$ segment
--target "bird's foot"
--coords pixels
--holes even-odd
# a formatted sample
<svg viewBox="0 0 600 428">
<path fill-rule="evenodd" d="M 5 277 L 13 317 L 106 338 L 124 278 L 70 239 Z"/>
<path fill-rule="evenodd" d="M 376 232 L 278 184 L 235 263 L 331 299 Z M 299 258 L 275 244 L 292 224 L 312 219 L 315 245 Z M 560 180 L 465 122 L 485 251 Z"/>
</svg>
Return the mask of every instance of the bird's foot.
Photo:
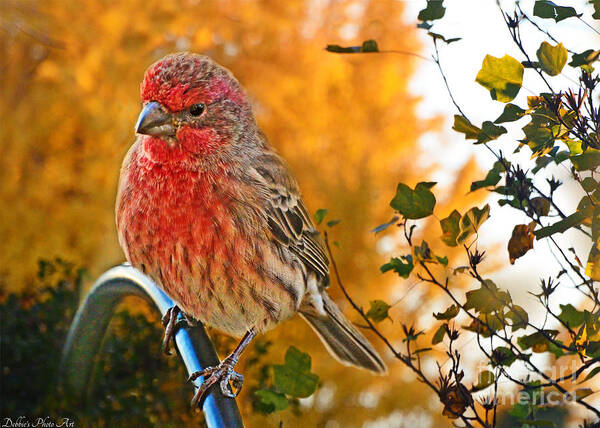
<svg viewBox="0 0 600 428">
<path fill-rule="evenodd" d="M 192 325 L 188 319 L 178 306 L 176 305 L 167 310 L 162 319 L 162 323 L 165 329 L 162 345 L 162 350 L 164 354 L 171 355 L 169 347 L 171 340 L 172 342 L 178 329 L 185 325 Z"/>
<path fill-rule="evenodd" d="M 242 375 L 236 372 L 234 369 L 237 359 L 232 354 L 215 367 L 209 367 L 203 370 L 192 373 L 187 381 L 193 381 L 200 377 L 204 377 L 204 380 L 196 392 L 191 402 L 192 407 L 198 406 L 202 404 L 210 388 L 218 382 L 219 382 L 222 394 L 227 397 L 234 398 L 238 395 L 242 388 L 244 379 Z"/>
</svg>

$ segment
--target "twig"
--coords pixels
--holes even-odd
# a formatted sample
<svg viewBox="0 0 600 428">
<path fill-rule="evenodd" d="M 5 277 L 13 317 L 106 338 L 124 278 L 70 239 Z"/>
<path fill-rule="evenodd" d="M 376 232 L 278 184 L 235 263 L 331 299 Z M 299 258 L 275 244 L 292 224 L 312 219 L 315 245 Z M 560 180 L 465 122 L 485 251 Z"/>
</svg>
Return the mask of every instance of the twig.
<svg viewBox="0 0 600 428">
<path fill-rule="evenodd" d="M 343 284 L 338 269 L 329 244 L 328 235 L 326 231 L 324 231 L 324 241 L 331 263 L 336 280 L 346 299 L 350 303 L 352 307 L 361 317 L 366 323 L 369 329 L 370 329 L 378 336 L 397 359 L 401 361 L 417 375 L 419 379 L 439 395 L 440 390 L 434 383 L 430 381 L 420 369 L 414 365 L 410 357 L 399 352 L 394 347 L 389 341 L 378 329 L 366 315 L 362 308 L 354 301 Z M 462 415 L 458 415 L 467 426 L 471 427 L 473 426 L 469 421 L 469 417 Z M 479 418 L 479 417 L 476 413 L 476 417 Z"/>
<path fill-rule="evenodd" d="M 584 20 L 580 17 L 578 16 L 577 18 L 585 25 L 588 27 L 597 34 L 600 35 L 600 32 Z"/>
</svg>

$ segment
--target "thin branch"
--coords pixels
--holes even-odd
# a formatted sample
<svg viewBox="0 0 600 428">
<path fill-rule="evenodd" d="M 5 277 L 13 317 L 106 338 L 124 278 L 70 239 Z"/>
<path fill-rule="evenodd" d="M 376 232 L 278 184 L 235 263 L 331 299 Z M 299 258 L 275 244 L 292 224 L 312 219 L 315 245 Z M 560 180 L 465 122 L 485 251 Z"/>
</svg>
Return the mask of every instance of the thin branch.
<svg viewBox="0 0 600 428">
<path fill-rule="evenodd" d="M 495 0 L 497 5 L 513 41 L 517 46 L 521 52 L 525 57 L 529 64 L 533 64 L 533 62 L 529 56 L 522 43 L 520 35 L 520 29 L 518 24 L 518 20 L 516 14 L 514 19 L 510 18 L 503 10 L 500 4 L 499 0 Z M 548 88 L 553 94 L 555 93 L 552 87 L 546 79 L 539 67 L 533 67 Z M 514 25 L 511 25 L 511 21 L 514 21 Z"/>
<path fill-rule="evenodd" d="M 519 3 L 517 1 L 516 6 L 522 16 L 539 31 L 545 34 L 555 43 L 560 43 L 557 39 L 550 34 L 547 30 L 543 29 L 533 20 L 523 11 Z M 574 54 L 575 52 L 571 50 L 567 49 L 568 53 Z"/>
<path fill-rule="evenodd" d="M 448 82 L 444 72 L 441 66 L 439 58 L 439 53 L 438 49 L 437 44 L 434 39 L 435 55 L 433 59 L 437 66 L 442 76 L 448 93 L 453 103 L 459 112 L 463 117 L 467 118 L 467 117 L 462 110 L 460 106 L 455 99 L 451 90 Z"/>
<path fill-rule="evenodd" d="M 577 18 L 585 25 L 597 34 L 600 35 L 600 32 L 584 20 L 580 17 L 578 16 Z"/>
<path fill-rule="evenodd" d="M 508 345 L 512 352 L 522 360 L 537 374 L 543 378 L 553 387 L 563 394 L 569 394 L 567 390 L 558 383 L 553 382 L 553 379 L 547 375 L 534 364 L 526 358 L 526 356 L 510 339 L 497 334 L 485 321 L 480 319 L 468 311 L 464 309 L 464 307 L 456 298 L 449 289 L 438 281 L 424 262 L 420 262 L 421 267 L 426 271 L 430 278 L 421 278 L 425 281 L 430 282 L 436 285 L 446 292 L 450 297 L 471 319 L 477 323 L 478 327 L 481 326 L 485 327 L 491 335 L 494 335 Z M 581 399 L 577 398 L 576 401 L 600 417 L 600 409 L 597 409 Z M 505 373 L 507 377 L 517 383 L 521 384 L 522 386 L 526 385 L 515 380 L 507 374 Z"/>
<path fill-rule="evenodd" d="M 343 284 L 335 259 L 333 256 L 329 243 L 327 231 L 324 231 L 324 241 L 331 263 L 336 280 L 346 299 L 350 303 L 352 307 L 361 317 L 366 323 L 369 329 L 373 331 L 392 353 L 397 359 L 401 361 L 417 375 L 418 379 L 424 383 L 439 395 L 440 390 L 434 383 L 430 381 L 420 369 L 413 364 L 410 355 L 403 355 L 401 352 L 397 351 L 391 343 L 379 330 L 366 315 L 362 308 L 354 301 Z M 472 427 L 473 425 L 469 422 L 469 418 L 463 415 L 458 415 L 467 426 Z M 475 410 L 476 418 L 480 420 L 479 417 Z"/>
</svg>

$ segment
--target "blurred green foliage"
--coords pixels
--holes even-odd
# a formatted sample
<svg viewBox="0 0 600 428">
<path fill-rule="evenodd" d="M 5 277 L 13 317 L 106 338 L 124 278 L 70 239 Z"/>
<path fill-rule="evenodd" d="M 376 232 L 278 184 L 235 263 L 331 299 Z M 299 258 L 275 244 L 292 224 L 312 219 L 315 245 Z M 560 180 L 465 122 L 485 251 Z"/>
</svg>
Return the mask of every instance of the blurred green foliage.
<svg viewBox="0 0 600 428">
<path fill-rule="evenodd" d="M 104 427 L 137 426 L 154 427 L 205 426 L 201 412 L 191 410 L 188 404 L 192 394 L 192 387 L 186 383 L 186 372 L 178 358 L 167 358 L 162 355 L 160 347 L 162 331 L 156 317 L 119 311 L 112 320 L 111 333 L 106 338 L 95 368 L 94 384 L 86 398 L 69 396 L 60 386 L 59 368 L 62 349 L 70 324 L 78 306 L 84 270 L 57 258 L 52 262 L 40 261 L 36 284 L 28 284 L 24 291 L 17 293 L 0 292 L 2 389 L 1 412 L 2 418 L 24 416 L 29 419 L 47 417 L 56 420 L 68 417 L 77 422 L 75 426 Z M 6 288 L 5 284 L 0 284 L 2 291 Z"/>
</svg>

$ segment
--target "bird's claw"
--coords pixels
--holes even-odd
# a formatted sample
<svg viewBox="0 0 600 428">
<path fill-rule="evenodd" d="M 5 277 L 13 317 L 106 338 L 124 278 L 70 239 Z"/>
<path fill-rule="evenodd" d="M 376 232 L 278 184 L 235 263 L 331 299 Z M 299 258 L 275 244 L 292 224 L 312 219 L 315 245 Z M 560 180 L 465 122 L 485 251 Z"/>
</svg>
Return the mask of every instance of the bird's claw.
<svg viewBox="0 0 600 428">
<path fill-rule="evenodd" d="M 185 315 L 178 306 L 174 306 L 169 308 L 165 314 L 162 319 L 162 323 L 165 329 L 164 335 L 162 343 L 162 349 L 163 353 L 167 355 L 172 355 L 169 346 L 170 342 L 174 340 L 175 334 L 179 328 L 180 328 L 184 325 L 190 325 L 189 320 L 185 316 Z"/>
<path fill-rule="evenodd" d="M 203 370 L 192 373 L 187 380 L 193 382 L 198 378 L 203 376 L 204 380 L 196 392 L 191 402 L 192 407 L 198 406 L 202 404 L 210 388 L 219 381 L 221 392 L 224 396 L 231 398 L 235 398 L 241 390 L 244 380 L 243 376 L 234 370 L 235 362 L 227 358 L 219 366 L 209 367 Z"/>
</svg>

